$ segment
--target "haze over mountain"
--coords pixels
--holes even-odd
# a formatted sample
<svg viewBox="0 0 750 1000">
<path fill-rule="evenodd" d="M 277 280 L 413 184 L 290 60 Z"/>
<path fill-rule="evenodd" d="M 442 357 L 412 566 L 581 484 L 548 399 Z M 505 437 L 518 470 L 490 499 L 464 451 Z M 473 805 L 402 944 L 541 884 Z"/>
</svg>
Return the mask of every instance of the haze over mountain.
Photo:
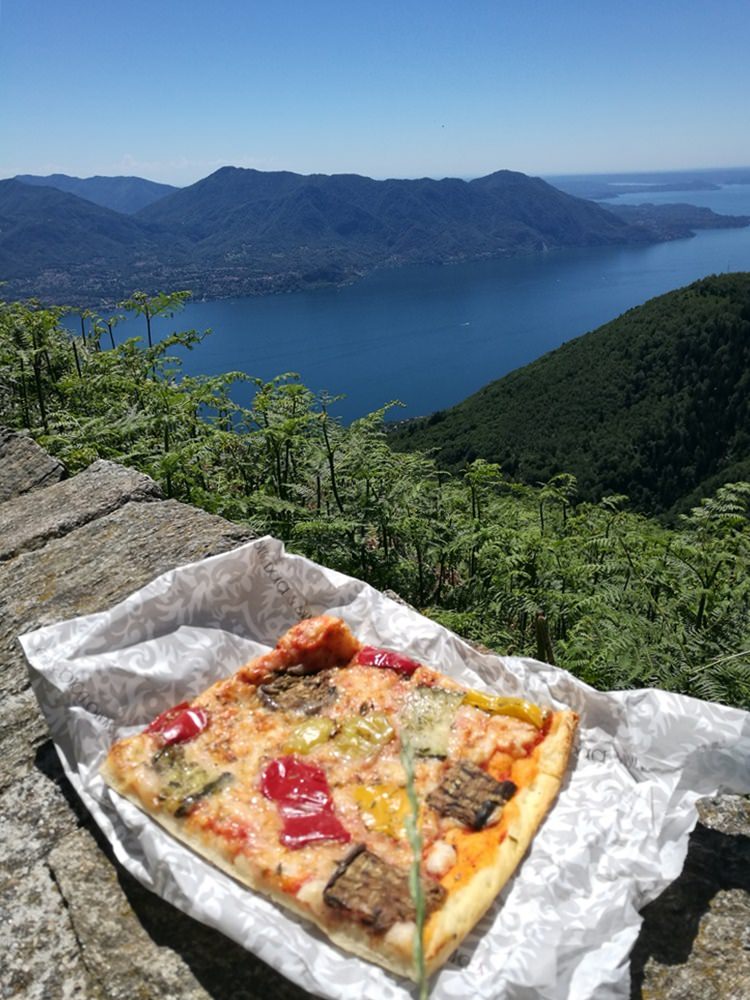
<svg viewBox="0 0 750 1000">
<path fill-rule="evenodd" d="M 623 194 L 641 193 L 645 195 L 656 192 L 678 192 L 715 190 L 724 185 L 739 184 L 750 184 L 750 167 L 726 167 L 691 170 L 636 172 L 581 175 L 545 176 L 545 180 L 559 189 L 576 197 L 599 200 L 614 199 Z"/>
<path fill-rule="evenodd" d="M 51 187 L 64 192 L 72 194 L 101 206 L 121 213 L 132 214 L 170 193 L 177 190 L 174 186 L 131 176 L 95 176 L 87 178 L 74 177 L 64 174 L 54 174 L 46 176 L 23 174 L 12 178 L 28 185 Z"/>
<path fill-rule="evenodd" d="M 721 483 L 750 478 L 750 272 L 710 277 L 654 299 L 487 386 L 458 405 L 397 427 L 390 440 L 399 450 L 433 449 L 441 465 L 455 470 L 478 457 L 498 463 L 509 476 L 531 483 L 546 481 L 561 471 L 576 474 L 582 495 L 597 498 L 609 493 L 625 493 L 642 511 L 657 512 L 685 506 L 714 491 Z"/>
</svg>

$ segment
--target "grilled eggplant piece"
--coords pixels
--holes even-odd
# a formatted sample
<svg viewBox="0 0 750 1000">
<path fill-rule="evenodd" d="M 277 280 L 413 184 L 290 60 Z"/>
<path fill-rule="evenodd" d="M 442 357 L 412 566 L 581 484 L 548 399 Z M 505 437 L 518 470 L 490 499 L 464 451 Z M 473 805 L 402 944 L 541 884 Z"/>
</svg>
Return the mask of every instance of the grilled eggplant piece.
<svg viewBox="0 0 750 1000">
<path fill-rule="evenodd" d="M 457 819 L 464 825 L 476 830 L 482 829 L 492 821 L 496 821 L 503 807 L 516 791 L 516 785 L 511 781 L 498 781 L 470 761 L 464 760 L 452 765 L 446 773 L 441 784 L 427 796 L 427 803 L 440 814 Z"/>
<path fill-rule="evenodd" d="M 162 779 L 159 798 L 166 810 L 179 818 L 187 816 L 199 801 L 208 795 L 221 791 L 234 779 L 230 772 L 217 773 L 208 771 L 203 767 L 187 758 L 184 746 L 178 744 L 160 748 L 150 762 Z"/>
<path fill-rule="evenodd" d="M 337 867 L 324 889 L 323 896 L 325 903 L 333 908 L 345 911 L 362 923 L 373 928 L 376 932 L 384 932 L 397 922 L 415 920 L 416 916 L 414 905 L 410 894 L 408 872 L 384 861 L 360 844 L 351 850 Z M 430 914 L 442 904 L 447 891 L 436 880 L 423 878 L 422 882 L 425 899 L 426 914 Z"/>
<path fill-rule="evenodd" d="M 184 797 L 180 802 L 174 814 L 177 818 L 181 818 L 190 814 L 195 806 L 206 796 L 220 792 L 230 784 L 234 780 L 234 776 L 229 772 L 222 772 L 220 775 L 207 783 L 201 788 L 194 792 Z"/>
<path fill-rule="evenodd" d="M 273 677 L 269 682 L 259 686 L 258 695 L 265 706 L 273 710 L 300 712 L 307 715 L 314 715 L 338 698 L 338 691 L 329 681 L 326 670 L 318 673 L 305 675 L 296 675 L 286 672 Z"/>
</svg>

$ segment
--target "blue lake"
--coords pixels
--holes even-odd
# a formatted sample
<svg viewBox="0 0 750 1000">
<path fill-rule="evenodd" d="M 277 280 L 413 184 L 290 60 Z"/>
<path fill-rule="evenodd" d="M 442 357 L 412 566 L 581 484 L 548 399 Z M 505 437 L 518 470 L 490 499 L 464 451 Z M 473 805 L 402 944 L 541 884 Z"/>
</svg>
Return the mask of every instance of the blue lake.
<svg viewBox="0 0 750 1000">
<path fill-rule="evenodd" d="M 240 370 L 265 379 L 293 370 L 310 388 L 347 396 L 334 410 L 347 422 L 397 398 L 405 404 L 394 416 L 419 415 L 452 405 L 491 381 L 657 295 L 713 273 L 750 270 L 750 228 L 699 232 L 695 237 L 647 247 L 599 248 L 559 251 L 529 257 L 445 266 L 416 266 L 378 272 L 349 287 L 275 296 L 190 303 L 175 319 L 158 325 L 157 336 L 175 329 L 212 329 L 212 334 L 196 349 L 184 355 L 185 370 L 192 374 Z M 623 195 L 620 203 L 680 201 L 707 205 L 722 213 L 750 214 L 750 185 L 732 185 L 717 191 Z M 145 333 L 141 321 L 131 321 L 117 328 L 117 338 Z"/>
</svg>

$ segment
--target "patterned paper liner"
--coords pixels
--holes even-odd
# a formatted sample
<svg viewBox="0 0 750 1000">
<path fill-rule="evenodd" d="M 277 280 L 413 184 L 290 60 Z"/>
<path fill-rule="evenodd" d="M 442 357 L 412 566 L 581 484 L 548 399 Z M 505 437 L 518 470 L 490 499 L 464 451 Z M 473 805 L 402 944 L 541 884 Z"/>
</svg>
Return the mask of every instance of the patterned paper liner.
<svg viewBox="0 0 750 1000">
<path fill-rule="evenodd" d="M 327 612 L 340 615 L 363 642 L 397 648 L 467 683 L 559 707 L 569 706 L 581 714 L 580 734 L 569 776 L 520 869 L 477 928 L 430 985 L 434 999 L 629 996 L 627 957 L 640 929 L 639 911 L 679 874 L 697 815 L 694 803 L 701 795 L 750 792 L 750 713 L 657 690 L 599 693 L 560 669 L 533 660 L 481 655 L 444 629 L 361 582 L 285 552 L 282 543 L 268 537 L 161 576 L 108 611 L 43 628 L 21 637 L 36 694 L 68 777 L 129 873 L 183 911 L 218 929 L 302 987 L 323 997 L 394 1000 L 415 995 L 411 984 L 337 949 L 318 931 L 245 888 L 180 844 L 138 809 L 109 790 L 98 775 L 99 765 L 114 739 L 138 730 L 167 706 L 189 698 L 268 647 L 300 617 Z"/>
</svg>

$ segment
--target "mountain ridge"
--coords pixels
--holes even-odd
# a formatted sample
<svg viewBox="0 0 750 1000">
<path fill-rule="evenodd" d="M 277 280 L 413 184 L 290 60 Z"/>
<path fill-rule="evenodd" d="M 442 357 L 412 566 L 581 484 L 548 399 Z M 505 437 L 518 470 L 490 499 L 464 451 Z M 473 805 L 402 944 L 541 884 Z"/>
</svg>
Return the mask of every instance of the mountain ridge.
<svg viewBox="0 0 750 1000">
<path fill-rule="evenodd" d="M 108 176 L 96 175 L 86 178 L 81 178 L 65 174 L 57 173 L 45 176 L 28 174 L 16 175 L 13 179 L 28 185 L 50 187 L 82 198 L 100 206 L 126 214 L 133 214 L 152 202 L 157 200 L 178 189 L 172 185 L 165 184 L 134 176 Z"/>
<path fill-rule="evenodd" d="M 45 300 L 96 304 L 138 287 L 150 292 L 166 287 L 190 287 L 197 296 L 216 297 L 282 291 L 351 281 L 376 268 L 415 263 L 441 263 L 538 252 L 564 247 L 654 242 L 653 234 L 620 219 L 600 207 L 562 193 L 545 182 L 517 172 L 501 171 L 468 182 L 457 178 L 377 181 L 357 174 L 301 174 L 223 167 L 192 185 L 172 192 L 127 217 L 134 229 L 112 224 L 117 237 L 100 242 L 105 218 L 70 202 L 52 199 L 49 187 L 26 185 L 21 181 L 4 181 L 1 203 L 0 254 L 3 276 L 14 296 L 33 295 Z M 32 208 L 29 192 L 37 192 L 44 223 L 41 231 Z M 78 245 L 65 230 L 74 216 Z M 29 231 L 34 253 L 24 253 L 24 235 Z M 59 253 L 58 243 L 70 249 L 68 266 Z M 100 263 L 98 276 L 85 258 L 87 253 Z M 43 231 L 51 248 L 47 259 L 43 253 Z M 13 253 L 7 246 L 8 234 L 13 233 Z"/>
<path fill-rule="evenodd" d="M 74 301 L 81 284 L 86 284 L 90 300 L 109 295 L 119 299 L 130 293 L 132 286 L 122 278 L 124 272 L 135 279 L 143 271 L 166 278 L 163 255 L 169 234 L 135 220 L 132 216 L 99 206 L 89 201 L 48 186 L 34 186 L 10 179 L 0 181 L 0 276 L 6 280 L 4 295 L 33 296 L 44 300 L 56 293 L 64 303 Z M 172 245 L 169 249 L 170 259 L 181 260 L 180 246 Z"/>
<path fill-rule="evenodd" d="M 0 274 L 10 295 L 80 305 L 108 304 L 138 289 L 152 293 L 168 288 L 190 288 L 197 297 L 214 298 L 271 293 L 350 283 L 372 270 L 409 264 L 441 264 L 544 252 L 563 248 L 653 243 L 690 234 L 689 221 L 665 211 L 657 221 L 637 213 L 626 218 L 594 203 L 565 194 L 542 179 L 506 169 L 469 181 L 456 178 L 375 179 L 355 174 L 302 174 L 225 166 L 186 188 L 173 189 L 129 215 L 53 187 L 14 179 L 0 182 Z M 746 219 L 698 218 L 700 225 L 745 225 Z"/>
</svg>

